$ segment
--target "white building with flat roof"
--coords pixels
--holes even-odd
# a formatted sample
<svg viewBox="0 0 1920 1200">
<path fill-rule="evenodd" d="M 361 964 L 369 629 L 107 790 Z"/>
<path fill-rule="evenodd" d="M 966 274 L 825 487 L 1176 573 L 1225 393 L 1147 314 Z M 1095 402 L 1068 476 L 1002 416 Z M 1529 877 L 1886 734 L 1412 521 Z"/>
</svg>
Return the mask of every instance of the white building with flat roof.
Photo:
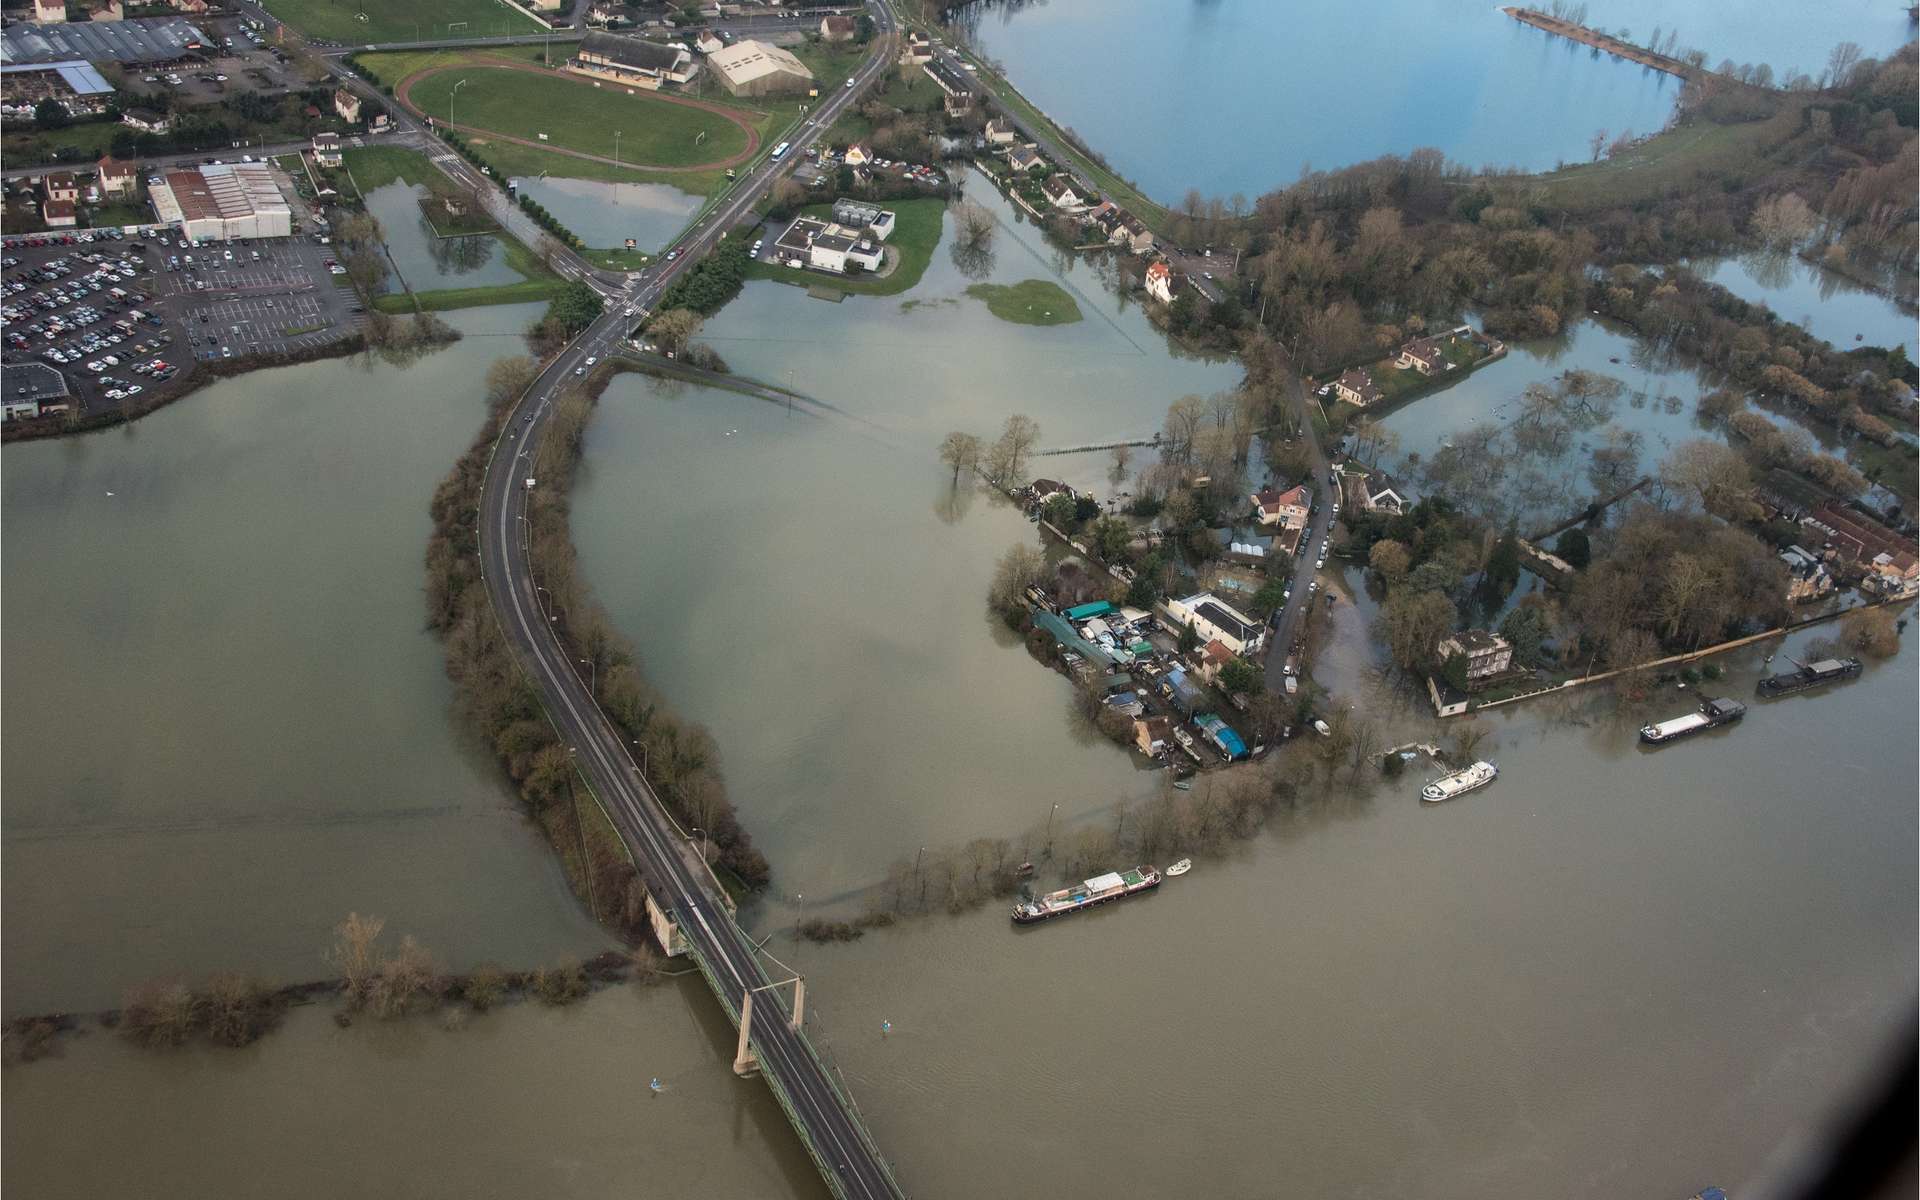
<svg viewBox="0 0 1920 1200">
<path fill-rule="evenodd" d="M 292 231 L 292 213 L 270 166 L 261 162 L 236 164 L 217 164 L 166 171 L 161 183 L 150 188 L 152 202 L 160 222 L 178 225 L 187 238 L 198 240 L 289 236 Z"/>
<path fill-rule="evenodd" d="M 758 96 L 805 91 L 814 86 L 814 75 L 800 60 L 787 50 L 748 38 L 709 56 L 708 63 L 727 90 L 734 95 Z"/>
</svg>

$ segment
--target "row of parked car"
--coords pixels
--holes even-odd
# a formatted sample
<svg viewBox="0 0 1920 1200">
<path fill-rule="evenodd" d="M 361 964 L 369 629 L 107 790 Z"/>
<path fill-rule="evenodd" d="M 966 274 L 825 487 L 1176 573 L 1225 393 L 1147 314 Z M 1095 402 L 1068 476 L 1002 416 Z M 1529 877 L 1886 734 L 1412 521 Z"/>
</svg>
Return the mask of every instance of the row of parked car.
<svg viewBox="0 0 1920 1200">
<path fill-rule="evenodd" d="M 68 234 L 45 233 L 7 237 L 0 243 L 5 249 L 40 248 L 51 246 L 69 246 L 93 243 L 97 241 L 124 240 L 125 232 L 117 229 L 84 231 Z"/>
</svg>

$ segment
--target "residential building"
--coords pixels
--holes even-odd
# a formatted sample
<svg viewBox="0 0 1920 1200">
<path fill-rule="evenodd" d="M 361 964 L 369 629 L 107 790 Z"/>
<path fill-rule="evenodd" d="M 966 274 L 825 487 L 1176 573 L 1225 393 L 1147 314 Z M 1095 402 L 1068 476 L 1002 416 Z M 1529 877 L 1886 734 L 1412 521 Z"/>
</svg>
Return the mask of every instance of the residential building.
<svg viewBox="0 0 1920 1200">
<path fill-rule="evenodd" d="M 988 121 L 983 130 L 984 139 L 990 145 L 1006 145 L 1012 143 L 1017 135 L 1011 120 L 1005 117 L 996 117 Z"/>
<path fill-rule="evenodd" d="M 67 19 L 65 0 L 34 0 L 33 5 L 32 18 L 34 22 L 42 24 L 64 23 Z"/>
<path fill-rule="evenodd" d="M 1311 509 L 1311 493 L 1305 485 L 1298 485 L 1290 489 L 1267 488 L 1252 494 L 1251 498 L 1260 524 L 1264 526 L 1280 526 L 1297 529 L 1306 525 Z"/>
<path fill-rule="evenodd" d="M 1916 555 L 1915 543 L 1867 516 L 1830 501 L 1804 520 L 1802 524 L 1824 532 L 1840 561 L 1853 562 L 1864 571 L 1876 594 L 1892 595 L 1920 585 L 1920 556 Z"/>
<path fill-rule="evenodd" d="M 1155 247 L 1152 231 L 1136 217 L 1123 211 L 1120 222 L 1121 236 L 1115 240 L 1117 244 L 1137 254 L 1151 253 Z"/>
<path fill-rule="evenodd" d="M 1174 630 L 1190 626 L 1203 642 L 1218 640 L 1234 654 L 1245 655 L 1257 652 L 1263 641 L 1265 629 L 1262 625 L 1234 609 L 1210 593 L 1200 593 L 1183 599 L 1169 599 L 1164 606 Z"/>
<path fill-rule="evenodd" d="M 625 24 L 629 19 L 625 4 L 611 0 L 597 0 L 589 9 L 586 16 L 586 22 L 591 25 L 610 26 Z"/>
<path fill-rule="evenodd" d="M 668 83 L 682 84 L 691 80 L 700 68 L 697 60 L 685 46 L 650 41 L 640 38 L 603 32 L 590 32 L 580 43 L 573 58 L 567 62 L 566 69 L 575 74 L 656 90 Z"/>
<path fill-rule="evenodd" d="M 822 18 L 819 29 L 820 35 L 823 41 L 834 43 L 850 41 L 855 37 L 858 29 L 857 21 L 852 16 L 838 15 L 830 15 Z"/>
<path fill-rule="evenodd" d="M 805 92 L 813 88 L 815 80 L 810 70 L 788 51 L 750 38 L 710 55 L 708 62 L 725 88 L 735 96 L 762 96 Z"/>
<path fill-rule="evenodd" d="M 89 20 L 103 22 L 117 22 L 125 19 L 124 9 L 121 0 L 102 0 L 100 6 L 92 10 L 89 16 Z"/>
<path fill-rule="evenodd" d="M 1064 173 L 1056 173 L 1044 181 L 1041 186 L 1042 192 L 1054 207 L 1062 209 L 1076 209 L 1083 206 L 1082 199 L 1075 189 L 1073 179 Z"/>
<path fill-rule="evenodd" d="M 910 32 L 905 41 L 901 56 L 901 63 L 911 65 L 920 65 L 929 62 L 932 57 L 932 48 L 930 40 L 924 35 L 918 32 Z"/>
<path fill-rule="evenodd" d="M 61 228 L 72 227 L 77 224 L 77 206 L 73 201 L 50 199 L 43 203 L 41 211 L 42 223 L 50 228 Z"/>
<path fill-rule="evenodd" d="M 137 131 L 159 135 L 169 132 L 171 128 L 170 116 L 151 110 L 137 107 L 124 110 L 121 119 L 122 124 Z"/>
<path fill-rule="evenodd" d="M 1215 639 L 1207 642 L 1198 653 L 1198 672 L 1207 683 L 1217 685 L 1220 671 L 1237 657 L 1221 640 Z"/>
<path fill-rule="evenodd" d="M 1011 168 L 1015 173 L 1031 171 L 1044 165 L 1044 160 L 1033 145 L 1016 146 L 1008 152 L 1008 161 Z"/>
<path fill-rule="evenodd" d="M 895 212 L 847 199 L 839 199 L 833 206 L 833 222 L 846 228 L 864 231 L 879 241 L 885 241 L 894 230 L 896 222 Z"/>
<path fill-rule="evenodd" d="M 1186 288 L 1186 278 L 1182 273 L 1174 271 L 1167 262 L 1161 260 L 1150 263 L 1146 270 L 1143 287 L 1152 298 L 1164 304 L 1171 304 Z"/>
<path fill-rule="evenodd" d="M 1818 556 L 1796 544 L 1783 551 L 1779 556 L 1788 573 L 1787 599 L 1790 604 L 1806 602 L 1823 597 L 1833 591 L 1834 581 L 1825 564 Z"/>
<path fill-rule="evenodd" d="M 873 163 L 875 157 L 872 149 L 863 143 L 853 143 L 848 145 L 841 155 L 844 164 L 851 167 L 867 166 Z"/>
<path fill-rule="evenodd" d="M 359 123 L 362 105 L 361 99 L 349 89 L 343 87 L 335 90 L 333 98 L 334 109 L 341 118 L 350 124 Z"/>
<path fill-rule="evenodd" d="M 388 113 L 382 111 L 374 114 L 369 118 L 367 123 L 369 132 L 377 134 L 387 131 L 390 126 L 390 118 Z"/>
<path fill-rule="evenodd" d="M 137 194 L 137 177 L 133 164 L 120 161 L 107 154 L 97 161 L 98 186 L 104 197 L 123 197 Z"/>
<path fill-rule="evenodd" d="M 332 132 L 324 132 L 315 135 L 312 141 L 312 151 L 316 164 L 324 168 L 335 168 L 342 165 L 342 151 L 340 135 Z"/>
<path fill-rule="evenodd" d="M 72 171 L 56 171 L 47 175 L 43 182 L 43 189 L 47 200 L 74 203 L 78 201 L 80 193 L 78 180 Z"/>
<path fill-rule="evenodd" d="M 1069 498 L 1077 498 L 1077 492 L 1064 482 L 1050 479 L 1036 479 L 1029 486 L 1027 490 L 1034 507 L 1041 507 L 1056 496 L 1065 496 Z"/>
<path fill-rule="evenodd" d="M 1395 516 L 1401 515 L 1413 506 L 1413 501 L 1409 493 L 1384 473 L 1348 470 L 1341 480 L 1346 505 L 1352 509 L 1369 513 L 1380 512 Z"/>
<path fill-rule="evenodd" d="M 1170 751 L 1173 739 L 1173 724 L 1169 716 L 1157 715 L 1134 721 L 1134 743 L 1147 757 L 1158 758 Z"/>
<path fill-rule="evenodd" d="M 1486 630 L 1466 630 L 1451 635 L 1438 643 L 1436 653 L 1443 663 L 1458 655 L 1465 660 L 1467 685 L 1471 689 L 1508 672 L 1512 665 L 1512 646 L 1504 639 Z"/>
<path fill-rule="evenodd" d="M 224 240 L 249 237 L 282 237 L 291 235 L 291 208 L 282 193 L 274 169 L 266 163 L 219 164 L 168 170 L 159 184 L 150 187 L 150 199 L 161 223 L 177 224 L 185 237 L 198 240 Z"/>
<path fill-rule="evenodd" d="M 695 38 L 694 47 L 699 53 L 709 56 L 724 49 L 727 43 L 718 34 L 711 30 L 704 30 Z"/>
<path fill-rule="evenodd" d="M 1400 369 L 1414 369 L 1424 376 L 1433 376 L 1453 369 L 1453 364 L 1447 360 L 1443 348 L 1437 340 L 1432 338 L 1421 338 L 1409 342 L 1402 347 L 1394 365 Z"/>
<path fill-rule="evenodd" d="M 1343 373 L 1332 385 L 1335 395 L 1341 400 L 1363 408 L 1378 402 L 1382 396 L 1366 368 L 1353 368 Z"/>
</svg>

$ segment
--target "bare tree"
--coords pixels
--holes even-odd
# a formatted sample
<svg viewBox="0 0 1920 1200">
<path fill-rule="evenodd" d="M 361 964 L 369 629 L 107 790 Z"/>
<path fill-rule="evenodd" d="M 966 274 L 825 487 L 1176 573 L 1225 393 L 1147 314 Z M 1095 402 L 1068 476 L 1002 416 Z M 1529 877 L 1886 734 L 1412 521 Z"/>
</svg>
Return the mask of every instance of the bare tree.
<svg viewBox="0 0 1920 1200">
<path fill-rule="evenodd" d="M 1857 43 L 1847 41 L 1836 45 L 1830 53 L 1826 73 L 1827 86 L 1834 88 L 1845 88 L 1851 83 L 1854 73 L 1862 62 L 1863 50 Z"/>
<path fill-rule="evenodd" d="M 1013 414 L 1007 418 L 1000 438 L 995 448 L 994 460 L 996 465 L 1005 468 L 999 475 L 1003 483 L 1011 481 L 1019 476 L 1026 457 L 1038 441 L 1041 427 L 1035 420 L 1023 414 Z"/>
<path fill-rule="evenodd" d="M 380 961 L 375 945 L 384 927 L 384 919 L 376 916 L 363 917 L 353 912 L 335 928 L 335 942 L 325 958 L 340 973 L 349 1005 L 356 1007 L 365 1003 Z"/>
<path fill-rule="evenodd" d="M 979 464 L 983 451 L 981 440 L 975 435 L 955 430 L 947 434 L 939 446 L 940 460 L 951 467 L 953 472 L 953 482 L 957 485 L 959 475 L 963 470 L 972 469 Z"/>
</svg>

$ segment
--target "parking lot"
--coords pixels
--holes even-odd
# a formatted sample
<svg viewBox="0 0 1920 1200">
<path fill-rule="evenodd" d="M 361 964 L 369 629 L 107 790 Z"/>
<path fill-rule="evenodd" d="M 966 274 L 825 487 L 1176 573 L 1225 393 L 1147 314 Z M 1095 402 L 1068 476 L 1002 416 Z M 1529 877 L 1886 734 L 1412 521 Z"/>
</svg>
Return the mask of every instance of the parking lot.
<svg viewBox="0 0 1920 1200">
<path fill-rule="evenodd" d="M 330 253 L 310 236 L 187 246 L 178 237 L 116 238 L 104 233 L 31 235 L 6 239 L 4 255 L 4 356 L 7 363 L 41 362 L 63 373 L 78 417 L 95 416 L 125 406 L 141 406 L 185 386 L 197 362 L 308 352 L 356 332 L 360 321 L 353 292 L 337 286 L 325 263 Z"/>
</svg>

